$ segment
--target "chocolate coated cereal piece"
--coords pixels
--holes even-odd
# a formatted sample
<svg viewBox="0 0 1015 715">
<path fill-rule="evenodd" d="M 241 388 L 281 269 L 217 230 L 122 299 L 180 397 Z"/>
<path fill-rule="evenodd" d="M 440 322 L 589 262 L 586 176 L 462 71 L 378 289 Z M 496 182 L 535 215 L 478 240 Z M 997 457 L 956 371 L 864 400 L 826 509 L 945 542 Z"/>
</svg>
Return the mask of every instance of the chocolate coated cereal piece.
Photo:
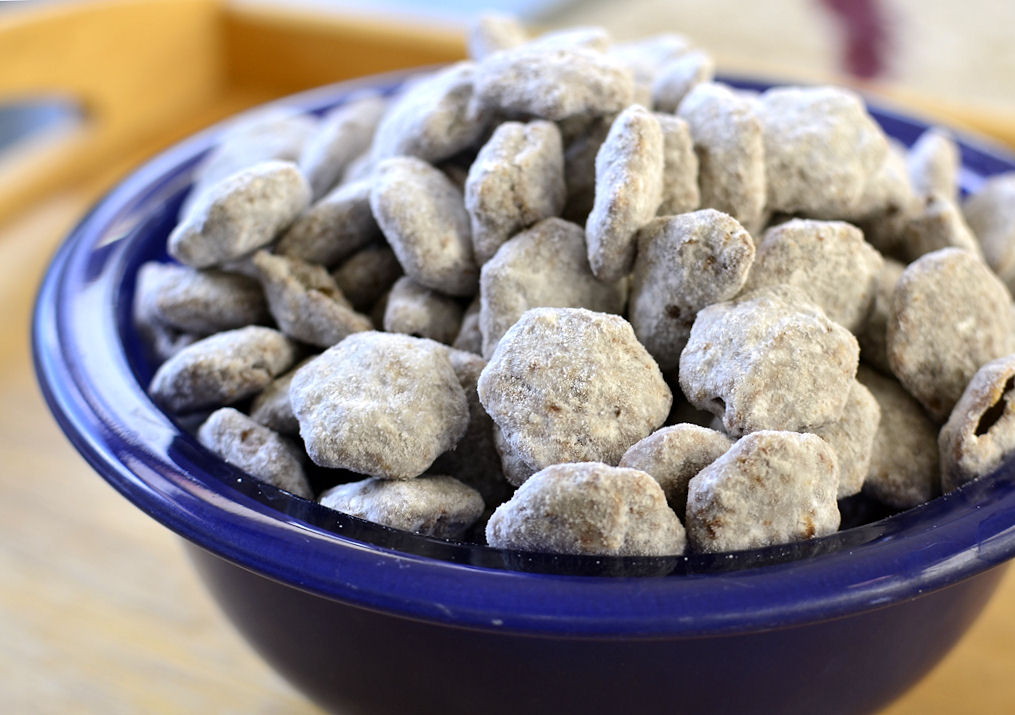
<svg viewBox="0 0 1015 715">
<path fill-rule="evenodd" d="M 394 479 L 409 479 L 424 473 L 438 456 L 455 446 L 467 428 L 469 416 L 467 400 L 444 347 L 431 341 L 380 332 L 365 332 L 352 335 L 326 351 L 296 373 L 290 388 L 290 399 L 310 458 L 321 466 L 343 468 L 373 476 Z"/>
<path fill-rule="evenodd" d="M 367 245 L 353 254 L 331 273 L 342 293 L 358 312 L 368 312 L 402 274 L 402 270 L 397 258 L 389 246 L 381 240 Z"/>
<path fill-rule="evenodd" d="M 881 415 L 880 407 L 868 388 L 854 380 L 849 392 L 847 401 L 840 419 L 822 427 L 816 428 L 813 432 L 830 444 L 835 452 L 839 467 L 837 498 L 842 499 L 860 492 L 869 469 L 874 441 Z"/>
<path fill-rule="evenodd" d="M 525 43 L 528 39 L 525 29 L 515 17 L 507 14 L 491 12 L 485 12 L 469 24 L 466 40 L 469 57 L 475 60 L 481 60 L 497 51 L 513 48 Z"/>
<path fill-rule="evenodd" d="M 797 287 L 831 319 L 853 332 L 858 331 L 867 318 L 876 292 L 877 280 L 883 262 L 880 254 L 864 240 L 862 232 L 856 227 L 844 222 L 794 219 L 767 230 L 757 248 L 757 255 L 744 291 L 779 284 L 789 284 Z"/>
<path fill-rule="evenodd" d="M 819 218 L 834 218 L 850 211 L 861 197 L 868 179 L 882 164 L 888 146 L 884 133 L 868 114 L 861 99 L 853 92 L 835 87 L 778 87 L 764 92 L 759 100 L 757 115 L 762 123 L 769 204 L 772 209 L 788 213 L 802 213 Z"/>
<path fill-rule="evenodd" d="M 225 407 L 212 413 L 198 429 L 197 435 L 201 444 L 229 463 L 274 486 L 305 498 L 312 499 L 313 493 L 302 467 L 300 450 L 276 433 L 233 408 Z"/>
<path fill-rule="evenodd" d="M 144 300 L 150 300 L 154 314 L 161 322 L 178 330 L 203 335 L 265 322 L 268 315 L 263 293 L 257 281 L 245 276 L 217 271 L 197 271 L 180 265 L 148 262 L 139 271 L 138 290 L 152 291 Z"/>
<path fill-rule="evenodd" d="M 665 372 L 676 368 L 698 311 L 711 304 L 731 299 L 739 292 L 747 279 L 755 254 L 754 240 L 733 218 L 712 208 L 674 216 L 657 218 L 643 228 L 638 237 L 639 249 L 634 268 L 629 311 L 629 318 L 638 338 Z"/>
<path fill-rule="evenodd" d="M 686 517 L 687 537 L 692 550 L 702 552 L 722 552 L 755 548 L 804 540 L 833 533 L 839 528 L 840 516 L 836 499 L 839 470 L 835 453 L 826 441 L 812 434 L 765 430 L 746 435 L 690 481 Z"/>
<path fill-rule="evenodd" d="M 267 161 L 233 174 L 207 189 L 196 203 L 192 211 L 172 232 L 168 241 L 168 252 L 179 261 L 196 268 L 206 268 L 239 258 L 272 242 L 281 231 L 290 225 L 309 203 L 311 189 L 294 163 L 280 161 Z"/>
<path fill-rule="evenodd" d="M 632 556 L 677 555 L 683 553 L 686 543 L 685 531 L 678 518 L 666 504 L 665 495 L 657 482 L 644 472 L 587 462 L 551 466 L 530 477 L 509 501 L 498 507 L 488 523 L 486 533 L 488 543 L 495 548 L 569 554 Z"/>
<path fill-rule="evenodd" d="M 200 339 L 202 336 L 181 331 L 165 324 L 158 316 L 154 300 L 160 288 L 162 274 L 159 268 L 162 264 L 155 262 L 149 262 L 142 265 L 138 270 L 132 310 L 133 323 L 135 328 L 158 362 L 163 362 L 187 346 Z"/>
<path fill-rule="evenodd" d="M 594 460 L 616 465 L 627 448 L 662 425 L 673 398 L 655 362 L 637 341 L 629 324 L 618 316 L 581 309 L 537 308 L 527 311 L 503 337 L 478 382 L 481 403 L 501 429 L 512 450 L 527 463 L 539 469 L 555 463 Z"/>
<path fill-rule="evenodd" d="M 699 84 L 713 81 L 715 72 L 715 64 L 711 56 L 701 50 L 688 52 L 661 66 L 656 74 L 652 83 L 652 106 L 656 111 L 671 114 L 676 112 L 682 100 L 693 87 Z"/>
<path fill-rule="evenodd" d="M 1012 299 L 1007 289 L 983 262 L 967 251 L 955 248 L 946 248 L 925 255 L 907 267 L 896 285 L 887 330 L 887 352 L 892 371 L 907 390 L 939 421 L 945 420 L 968 383 L 983 364 L 1015 351 L 1015 334 L 1012 329 Z"/>
<path fill-rule="evenodd" d="M 677 114 L 688 122 L 699 164 L 699 183 L 702 207 L 717 209 L 734 217 L 752 234 L 762 227 L 766 196 L 765 159 L 761 125 L 754 110 L 755 102 L 744 99 L 725 86 L 713 83 L 703 83 L 694 87 L 681 102 Z"/>
<path fill-rule="evenodd" d="M 563 153 L 560 132 L 554 123 L 540 120 L 528 123 L 506 122 L 500 125 L 480 151 L 469 170 L 465 186 L 465 204 L 471 220 L 473 244 L 477 261 L 482 266 L 506 240 L 519 231 L 542 219 L 558 215 L 563 208 L 566 196 Z"/>
<path fill-rule="evenodd" d="M 859 347 L 850 331 L 827 318 L 797 287 L 778 285 L 745 294 L 735 301 L 715 304 L 700 310 L 680 359 L 679 382 L 684 393 L 694 405 L 722 417 L 725 431 L 733 437 L 761 430 L 809 431 L 840 419 L 857 368 Z"/>
<path fill-rule="evenodd" d="M 184 202 L 180 215 L 185 216 L 190 213 L 198 200 L 207 189 L 239 171 L 265 161 L 276 160 L 296 162 L 304 146 L 318 129 L 318 121 L 314 116 L 305 114 L 292 107 L 275 107 L 244 114 L 223 132 L 217 145 L 201 163 L 194 173 L 194 183 Z"/>
<path fill-rule="evenodd" d="M 386 108 L 386 101 L 377 93 L 364 93 L 329 112 L 322 120 L 319 127 L 304 145 L 299 157 L 298 165 L 311 186 L 314 200 L 321 198 L 339 181 L 350 162 L 358 157 L 365 147 L 370 145 L 377 126 Z"/>
<path fill-rule="evenodd" d="M 249 326 L 244 328 L 221 332 L 198 341 L 181 350 L 158 368 L 149 387 L 149 393 L 155 401 L 174 412 L 180 412 L 230 404 L 259 392 L 294 362 L 296 353 L 294 344 L 280 332 L 267 327 Z"/>
<path fill-rule="evenodd" d="M 723 433 L 693 424 L 678 424 L 658 430 L 628 449 L 620 461 L 619 466 L 639 470 L 647 473 L 660 483 L 669 505 L 682 520 L 685 514 L 689 481 L 703 469 L 721 456 L 733 445 L 733 441 Z"/>
<path fill-rule="evenodd" d="M 555 121 L 578 114 L 603 115 L 619 112 L 632 102 L 634 90 L 631 74 L 621 63 L 598 51 L 582 47 L 546 45 L 531 43 L 488 56 L 478 67 L 475 90 L 477 98 L 491 110 L 510 114 L 524 114 Z"/>
<path fill-rule="evenodd" d="M 700 204 L 700 193 L 698 185 L 698 163 L 687 123 L 681 118 L 666 114 L 654 113 L 663 134 L 663 151 L 664 155 L 662 199 L 657 213 L 661 216 L 680 214 L 696 209 Z"/>
<path fill-rule="evenodd" d="M 633 75 L 635 86 L 634 102 L 650 106 L 652 99 L 652 90 L 658 71 L 663 67 L 690 51 L 691 43 L 687 37 L 674 33 L 662 33 L 637 40 L 615 44 L 609 50 L 609 54 L 629 69 Z"/>
<path fill-rule="evenodd" d="M 951 492 L 966 483 L 995 470 L 1015 451 L 1015 401 L 1012 394 L 1015 389 L 1015 355 L 1008 355 L 987 363 L 979 369 L 954 407 L 948 420 L 941 430 L 938 438 L 943 492 Z"/>
<path fill-rule="evenodd" d="M 299 436 L 299 424 L 292 410 L 289 395 L 289 391 L 292 380 L 297 370 L 312 360 L 314 356 L 310 356 L 302 360 L 287 372 L 275 379 L 267 386 L 252 400 L 249 413 L 252 420 L 278 433 L 289 436 Z"/>
<path fill-rule="evenodd" d="M 291 337 L 319 347 L 330 347 L 352 333 L 370 330 L 372 326 L 369 318 L 356 312 L 342 294 L 334 280 L 323 267 L 295 259 L 260 251 L 252 257 L 268 301 L 269 310 L 282 332 Z"/>
<path fill-rule="evenodd" d="M 480 297 L 478 294 L 469 305 L 463 316 L 459 332 L 451 346 L 462 351 L 470 352 L 478 355 L 482 355 L 482 334 L 480 328 Z"/>
<path fill-rule="evenodd" d="M 1010 290 L 1015 290 L 1015 172 L 1008 172 L 991 178 L 963 204 L 963 211 L 968 224 L 978 238 L 988 265 L 997 274 Z"/>
<path fill-rule="evenodd" d="M 412 156 L 434 163 L 444 160 L 475 144 L 485 132 L 489 119 L 488 113 L 482 105 L 474 101 L 474 86 L 477 64 L 465 60 L 412 82 L 395 98 L 377 127 L 372 148 L 372 158 L 375 162 L 393 156 Z"/>
<path fill-rule="evenodd" d="M 372 183 L 367 179 L 340 185 L 300 215 L 277 243 L 276 253 L 327 266 L 332 266 L 371 241 L 380 237 L 380 232 L 371 210 L 369 200 Z"/>
<path fill-rule="evenodd" d="M 516 487 L 522 484 L 538 470 L 527 463 L 515 452 L 504 436 L 500 428 L 494 422 L 492 430 L 494 445 L 501 461 L 501 468 L 507 482 L 511 485 Z"/>
<path fill-rule="evenodd" d="M 479 324 L 483 342 L 482 355 L 490 357 L 504 333 L 528 310 L 535 307 L 582 308 L 605 313 L 618 313 L 622 311 L 626 295 L 626 285 L 622 282 L 612 284 L 600 282 L 592 275 L 585 253 L 585 236 L 581 228 L 562 219 L 552 218 L 543 221 L 508 241 L 482 269 L 481 280 Z"/>
<path fill-rule="evenodd" d="M 874 440 L 869 470 L 862 491 L 890 506 L 901 509 L 917 506 L 937 496 L 940 492 L 939 456 L 937 448 L 937 427 L 929 418 L 918 402 L 909 395 L 897 381 L 861 365 L 856 378 L 868 388 L 877 401 L 881 411 L 881 418 Z"/>
<path fill-rule="evenodd" d="M 495 425 L 481 404 L 477 390 L 479 377 L 487 362 L 481 356 L 452 348 L 448 353 L 452 366 L 465 394 L 468 403 L 469 421 L 466 432 L 455 447 L 438 457 L 431 469 L 431 473 L 449 475 L 474 488 L 481 494 L 487 507 L 493 508 L 509 498 L 513 490 L 503 475 L 500 455 L 497 450 L 494 435 Z"/>
<path fill-rule="evenodd" d="M 473 253 L 469 220 L 461 193 L 443 173 L 422 161 L 409 157 L 396 157 L 382 162 L 376 167 L 370 201 L 373 214 L 407 275 L 428 288 L 452 295 L 473 295 L 476 290 L 479 272 Z"/>
<path fill-rule="evenodd" d="M 634 258 L 636 232 L 654 217 L 662 200 L 664 159 L 663 154 L 663 136 L 659 121 L 652 113 L 637 104 L 624 110 L 614 121 L 609 133 L 596 156 L 595 202 L 586 224 L 589 263 L 595 276 L 604 282 L 615 282 L 630 272 Z"/>
<path fill-rule="evenodd" d="M 483 500 L 477 491 L 450 476 L 436 475 L 425 475 L 411 480 L 391 480 L 372 478 L 336 486 L 321 494 L 319 501 L 322 505 L 350 515 L 394 528 L 443 539 L 459 539 L 480 517 L 484 508 Z"/>
<path fill-rule="evenodd" d="M 874 301 L 866 322 L 860 331 L 856 334 L 860 347 L 862 360 L 887 374 L 892 374 L 887 355 L 887 328 L 895 286 L 906 265 L 891 258 L 884 258 L 878 277 Z"/>
<path fill-rule="evenodd" d="M 908 172 L 914 189 L 920 195 L 935 194 L 953 202 L 958 199 L 958 175 L 961 161 L 958 147 L 947 131 L 937 128 L 930 128 L 923 133 L 909 151 L 907 159 Z"/>
<path fill-rule="evenodd" d="M 883 247 L 884 242 L 878 240 L 883 231 L 866 231 L 868 224 L 906 215 L 917 208 L 921 200 L 914 190 L 910 180 L 907 165 L 907 150 L 897 139 L 888 138 L 888 148 L 878 169 L 869 176 L 860 197 L 850 210 L 838 217 L 861 225 L 865 230 L 865 238 L 873 241 L 878 250 L 890 250 Z M 873 239 L 867 237 L 868 232 L 875 234 Z"/>
<path fill-rule="evenodd" d="M 899 251 L 901 257 L 910 262 L 925 254 L 943 248 L 953 247 L 963 249 L 982 259 L 979 243 L 956 205 L 949 199 L 941 195 L 928 195 L 918 210 L 901 223 Z"/>
<path fill-rule="evenodd" d="M 429 338 L 441 343 L 450 344 L 454 339 L 460 328 L 463 310 L 454 299 L 424 287 L 405 276 L 396 281 L 389 293 L 384 315 L 383 326 L 385 331 L 408 334 L 416 337 Z"/>
</svg>

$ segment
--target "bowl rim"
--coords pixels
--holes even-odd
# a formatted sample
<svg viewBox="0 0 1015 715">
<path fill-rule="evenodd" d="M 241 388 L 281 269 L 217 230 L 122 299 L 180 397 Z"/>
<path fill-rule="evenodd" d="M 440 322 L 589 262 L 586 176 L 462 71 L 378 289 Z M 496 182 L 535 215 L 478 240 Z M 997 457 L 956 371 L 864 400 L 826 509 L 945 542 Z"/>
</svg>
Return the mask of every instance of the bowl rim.
<svg viewBox="0 0 1015 715">
<path fill-rule="evenodd" d="M 126 275 L 125 248 L 146 214 L 187 186 L 191 167 L 227 125 L 250 114 L 245 112 L 174 145 L 131 173 L 94 206 L 57 250 L 37 295 L 32 330 L 33 359 L 42 393 L 61 428 L 94 470 L 138 507 L 187 540 L 247 570 L 330 599 L 409 618 L 477 629 L 557 636 L 650 638 L 699 636 L 774 629 L 827 620 L 882 607 L 951 585 L 1003 563 L 1015 554 L 1015 460 L 952 493 L 880 522 L 872 539 L 860 543 L 838 542 L 835 549 L 800 560 L 778 561 L 779 547 L 758 551 L 774 562 L 752 568 L 749 551 L 709 558 L 748 564 L 741 568 L 659 578 L 556 575 L 458 563 L 371 544 L 342 534 L 344 521 L 332 532 L 273 507 L 272 500 L 298 499 L 272 488 L 259 489 L 258 498 L 233 488 L 245 475 L 210 454 L 152 403 L 134 376 L 118 331 L 119 287 Z M 363 89 L 392 88 L 425 67 L 334 84 L 301 93 L 256 108 L 280 106 L 317 111 Z M 964 160 L 986 161 L 993 171 L 1015 170 L 1015 156 L 989 142 L 957 132 Z M 929 125 L 871 101 L 872 114 L 916 132 Z M 761 89 L 774 83 L 744 78 L 722 77 L 736 86 Z M 974 185 L 983 175 L 966 176 Z"/>
</svg>

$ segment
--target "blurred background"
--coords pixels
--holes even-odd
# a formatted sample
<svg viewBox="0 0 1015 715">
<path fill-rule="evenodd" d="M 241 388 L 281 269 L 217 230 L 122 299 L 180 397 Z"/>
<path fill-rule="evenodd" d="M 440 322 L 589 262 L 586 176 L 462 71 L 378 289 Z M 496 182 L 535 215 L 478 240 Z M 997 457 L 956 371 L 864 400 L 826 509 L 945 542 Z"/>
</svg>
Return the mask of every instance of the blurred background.
<svg viewBox="0 0 1015 715">
<path fill-rule="evenodd" d="M 464 53 L 462 31 L 481 3 L 390 0 L 269 2 L 198 0 L 0 0 L 0 302 L 6 309 L 0 342 L 0 644 L 0 712 L 317 713 L 249 649 L 222 619 L 193 576 L 174 536 L 116 495 L 81 461 L 54 424 L 35 387 L 27 339 L 33 295 L 53 249 L 98 196 L 147 156 L 214 121 L 274 97 L 352 76 L 455 59 Z M 684 32 L 716 57 L 720 72 L 850 83 L 916 111 L 1015 142 L 1015 3 L 984 0 L 669 0 L 503 1 L 483 4 L 486 9 L 515 13 L 535 31 L 579 24 L 603 24 L 619 40 L 665 31 Z M 890 710 L 891 714 L 961 712 L 977 697 L 983 712 L 1015 712 L 1015 688 L 996 687 L 1011 680 L 1015 608 L 1002 592 L 968 637 L 933 674 Z"/>
</svg>

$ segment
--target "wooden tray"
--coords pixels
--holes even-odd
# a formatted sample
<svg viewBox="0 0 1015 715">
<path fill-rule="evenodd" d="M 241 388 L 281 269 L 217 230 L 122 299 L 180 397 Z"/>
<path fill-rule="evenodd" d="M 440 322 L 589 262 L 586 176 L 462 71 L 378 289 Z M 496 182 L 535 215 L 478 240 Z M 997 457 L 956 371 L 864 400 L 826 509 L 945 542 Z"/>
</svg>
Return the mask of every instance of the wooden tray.
<svg viewBox="0 0 1015 715">
<path fill-rule="evenodd" d="M 35 387 L 27 343 L 31 301 L 51 251 L 97 195 L 149 154 L 207 124 L 243 108 L 288 93 L 358 75 L 454 59 L 464 53 L 461 37 L 443 30 L 296 13 L 280 9 L 197 0 L 50 5 L 38 10 L 0 13 L 0 99 L 42 91 L 60 92 L 83 103 L 89 114 L 85 126 L 62 132 L 0 168 L 0 296 L 8 317 L 0 334 L 0 569 L 0 712 L 183 712 L 312 713 L 318 711 L 287 686 L 225 623 L 188 567 L 174 535 L 114 494 L 83 462 L 57 428 Z M 936 671 L 887 711 L 893 715 L 960 712 L 1015 713 L 1015 573 L 1011 573 L 979 622 Z"/>
<path fill-rule="evenodd" d="M 208 0 L 155 0 L 144 2 L 123 0 L 0 14 L 0 100 L 53 93 L 79 103 L 87 116 L 81 126 L 63 129 L 0 165 L 0 221 L 51 191 L 124 165 L 125 155 L 135 160 L 236 111 L 286 94 L 356 76 L 458 59 L 465 53 L 461 35 L 434 27 L 402 25 L 370 19 L 347 19 L 252 4 L 234 4 Z"/>
</svg>

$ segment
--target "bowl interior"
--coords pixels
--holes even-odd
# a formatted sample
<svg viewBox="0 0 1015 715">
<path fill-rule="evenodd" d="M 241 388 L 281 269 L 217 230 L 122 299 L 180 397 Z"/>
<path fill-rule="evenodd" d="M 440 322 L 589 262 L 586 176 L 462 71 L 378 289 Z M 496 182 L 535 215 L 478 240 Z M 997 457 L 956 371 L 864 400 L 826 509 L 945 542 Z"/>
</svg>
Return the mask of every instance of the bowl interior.
<svg viewBox="0 0 1015 715">
<path fill-rule="evenodd" d="M 233 561 L 310 589 L 335 593 L 334 575 L 324 566 L 340 546 L 345 556 L 379 554 L 404 563 L 439 563 L 481 571 L 550 573 L 562 580 L 577 576 L 663 576 L 690 583 L 698 576 L 764 571 L 788 590 L 800 564 L 811 564 L 812 578 L 825 578 L 828 599 L 835 600 L 839 589 L 871 583 L 891 572 L 917 589 L 936 578 L 957 579 L 1007 559 L 1015 552 L 1015 463 L 1009 462 L 996 473 L 914 509 L 891 515 L 860 499 L 843 504 L 845 523 L 869 522 L 804 542 L 728 554 L 641 558 L 566 556 L 515 552 L 419 536 L 381 526 L 328 509 L 247 476 L 204 449 L 187 429 L 195 425 L 166 416 L 144 393 L 156 366 L 134 327 L 131 312 L 137 268 L 147 260 L 168 260 L 164 247 L 199 161 L 214 144 L 221 126 L 198 135 L 160 155 L 124 181 L 85 218 L 57 254 L 37 300 L 33 345 L 40 382 L 49 404 L 68 436 L 102 475 L 136 504 L 187 538 Z M 986 143 L 961 137 L 963 192 L 974 191 L 990 175 L 1015 169 L 1013 157 Z M 321 114 L 365 86 L 392 92 L 407 75 L 392 75 L 315 90 L 283 101 L 285 105 Z M 926 123 L 874 105 L 870 110 L 889 135 L 909 146 L 926 129 Z M 769 84 L 728 78 L 736 87 L 764 90 Z M 868 563 L 858 569 L 856 554 L 869 554 Z"/>
</svg>

